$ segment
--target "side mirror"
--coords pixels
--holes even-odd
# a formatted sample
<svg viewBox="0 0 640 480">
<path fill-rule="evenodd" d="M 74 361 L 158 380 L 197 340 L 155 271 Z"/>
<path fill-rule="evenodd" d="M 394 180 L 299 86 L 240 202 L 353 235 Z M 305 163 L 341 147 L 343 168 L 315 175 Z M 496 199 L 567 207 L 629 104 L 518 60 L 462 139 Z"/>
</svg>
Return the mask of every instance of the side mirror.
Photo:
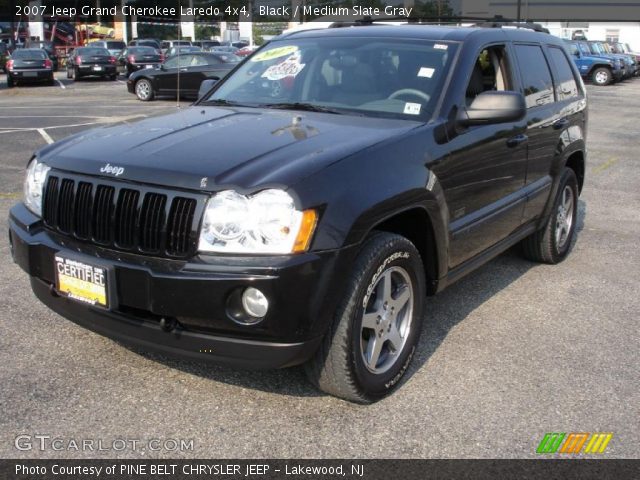
<svg viewBox="0 0 640 480">
<path fill-rule="evenodd" d="M 198 99 L 201 99 L 204 95 L 208 93 L 218 81 L 218 79 L 206 79 L 201 82 L 198 95 Z"/>
<path fill-rule="evenodd" d="M 521 93 L 508 91 L 487 91 L 480 94 L 475 98 L 470 106 L 461 110 L 457 117 L 458 123 L 463 126 L 468 126 L 488 124 L 494 124 L 512 122 L 520 120 L 526 115 L 526 106 L 524 97 Z"/>
</svg>

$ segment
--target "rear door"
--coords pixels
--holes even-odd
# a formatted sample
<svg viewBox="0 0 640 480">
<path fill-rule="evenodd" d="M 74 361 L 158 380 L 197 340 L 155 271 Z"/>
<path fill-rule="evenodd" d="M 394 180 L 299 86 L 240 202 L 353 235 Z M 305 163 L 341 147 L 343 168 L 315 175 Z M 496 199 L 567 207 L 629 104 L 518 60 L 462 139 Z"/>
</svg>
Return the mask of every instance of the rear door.
<svg viewBox="0 0 640 480">
<path fill-rule="evenodd" d="M 537 157 L 530 155 L 528 167 L 527 184 L 532 185 L 538 184 L 540 188 L 532 190 L 525 211 L 525 220 L 533 219 L 543 211 L 550 192 L 552 170 L 554 166 L 554 159 L 562 149 L 562 145 L 568 145 L 585 134 L 582 130 L 586 120 L 585 106 L 586 102 L 583 86 L 571 65 L 571 61 L 565 49 L 558 46 L 548 45 L 544 50 L 551 69 L 555 93 L 555 102 L 549 107 L 553 112 L 551 136 L 549 143 L 553 148 L 548 149 L 546 158 Z"/>
<path fill-rule="evenodd" d="M 568 126 L 567 119 L 561 114 L 562 107 L 556 100 L 556 93 L 550 66 L 543 46 L 536 44 L 515 43 L 514 48 L 519 66 L 521 84 L 527 107 L 527 113 L 528 157 L 525 184 L 530 200 L 529 207 L 525 209 L 524 221 L 528 220 L 538 212 L 530 206 L 545 200 L 551 187 L 551 167 L 559 142 L 561 132 Z"/>
</svg>

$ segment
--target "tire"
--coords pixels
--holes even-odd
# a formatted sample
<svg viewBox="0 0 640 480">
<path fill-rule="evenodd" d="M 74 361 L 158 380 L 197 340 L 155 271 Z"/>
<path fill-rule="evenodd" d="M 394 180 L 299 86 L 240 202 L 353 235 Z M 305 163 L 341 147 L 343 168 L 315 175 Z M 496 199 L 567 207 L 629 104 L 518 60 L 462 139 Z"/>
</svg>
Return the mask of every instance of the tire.
<svg viewBox="0 0 640 480">
<path fill-rule="evenodd" d="M 578 193 L 578 184 L 576 176 L 572 169 L 565 167 L 562 174 L 558 190 L 551 213 L 544 227 L 530 236 L 524 239 L 522 243 L 524 256 L 531 261 L 550 264 L 556 264 L 564 260 L 569 253 L 574 236 L 577 217 Z M 570 205 L 566 204 L 570 199 Z"/>
<path fill-rule="evenodd" d="M 68 67 L 66 70 L 66 77 L 67 79 L 71 79 L 72 77 L 72 73 L 70 69 Z"/>
<path fill-rule="evenodd" d="M 402 236 L 383 232 L 374 232 L 364 243 L 354 263 L 345 294 L 334 315 L 333 321 L 315 355 L 305 366 L 308 378 L 319 389 L 332 395 L 358 403 L 371 403 L 392 392 L 399 384 L 413 357 L 422 326 L 424 302 L 426 294 L 424 269 L 419 253 L 411 242 Z M 393 338 L 399 343 L 398 347 L 393 348 Z M 395 324 L 395 329 L 396 336 L 391 331 Z M 381 349 L 373 348 L 379 344 Z M 385 296 L 385 290 L 391 294 Z"/>
<path fill-rule="evenodd" d="M 72 71 L 72 78 L 74 82 L 79 81 L 81 78 L 81 76 L 79 72 L 75 67 Z"/>
<path fill-rule="evenodd" d="M 600 67 L 595 69 L 592 73 L 592 82 L 596 85 L 600 86 L 604 86 L 609 85 L 612 81 L 612 75 L 611 70 L 605 67 Z"/>
<path fill-rule="evenodd" d="M 55 84 L 55 78 L 52 73 L 52 75 L 50 79 L 48 79 L 47 84 L 50 86 L 54 86 Z"/>
<path fill-rule="evenodd" d="M 10 75 L 7 74 L 7 88 L 13 88 L 15 85 L 15 83 L 13 79 Z"/>
<path fill-rule="evenodd" d="M 114 81 L 116 81 L 117 77 L 117 75 L 113 74 L 115 75 L 110 75 L 109 78 L 109 80 Z"/>
<path fill-rule="evenodd" d="M 134 88 L 137 98 L 142 101 L 151 101 L 154 97 L 154 93 L 152 83 L 147 79 L 144 78 L 137 81 Z"/>
</svg>

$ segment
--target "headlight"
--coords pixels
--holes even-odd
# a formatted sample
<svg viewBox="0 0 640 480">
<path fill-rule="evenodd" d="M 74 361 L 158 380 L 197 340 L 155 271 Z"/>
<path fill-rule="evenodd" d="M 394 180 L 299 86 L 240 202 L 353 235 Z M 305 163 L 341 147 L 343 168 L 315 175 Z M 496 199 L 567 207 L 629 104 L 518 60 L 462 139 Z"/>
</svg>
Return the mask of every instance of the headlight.
<svg viewBox="0 0 640 480">
<path fill-rule="evenodd" d="M 204 252 L 282 254 L 299 253 L 307 250 L 318 218 L 315 210 L 298 211 L 295 207 L 294 201 L 289 194 L 281 190 L 269 189 L 250 196 L 245 196 L 231 190 L 219 192 L 208 201 L 204 214 L 199 241 L 199 251 Z"/>
<path fill-rule="evenodd" d="M 24 203 L 32 212 L 39 216 L 42 216 L 42 199 L 45 180 L 50 168 L 45 164 L 40 162 L 34 158 L 28 166 L 24 183 Z"/>
</svg>

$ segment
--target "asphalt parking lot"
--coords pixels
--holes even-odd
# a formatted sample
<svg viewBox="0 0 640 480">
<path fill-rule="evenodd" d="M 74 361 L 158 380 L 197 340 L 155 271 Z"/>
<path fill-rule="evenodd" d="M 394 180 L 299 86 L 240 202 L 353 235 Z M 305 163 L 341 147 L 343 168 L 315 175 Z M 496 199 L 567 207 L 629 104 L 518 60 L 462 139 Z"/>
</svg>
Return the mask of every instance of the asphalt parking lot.
<svg viewBox="0 0 640 480">
<path fill-rule="evenodd" d="M 607 87 L 588 87 L 590 99 L 589 162 L 579 209 L 578 239 L 568 260 L 556 267 L 525 262 L 514 248 L 430 300 L 420 346 L 407 382 L 392 396 L 370 406 L 357 406 L 317 392 L 307 384 L 301 369 L 255 372 L 185 362 L 129 350 L 57 316 L 34 299 L 26 276 L 11 260 L 6 228 L 0 230 L 0 458 L 190 457 L 356 458 L 491 458 L 536 457 L 535 449 L 546 432 L 613 432 L 606 458 L 640 458 L 639 328 L 640 285 L 640 167 L 637 160 L 640 134 L 640 78 Z M 5 76 L 0 74 L 0 217 L 6 220 L 10 207 L 21 198 L 23 169 L 34 149 L 83 129 L 160 114 L 178 108 L 175 99 L 144 103 L 127 93 L 123 81 L 69 81 L 59 72 L 56 86 L 6 88 Z M 19 434 L 41 434 L 66 440 L 101 439 L 110 446 L 114 439 L 193 439 L 193 450 L 182 451 L 138 449 L 88 451 L 41 449 L 17 450 L 13 444 Z"/>
</svg>

